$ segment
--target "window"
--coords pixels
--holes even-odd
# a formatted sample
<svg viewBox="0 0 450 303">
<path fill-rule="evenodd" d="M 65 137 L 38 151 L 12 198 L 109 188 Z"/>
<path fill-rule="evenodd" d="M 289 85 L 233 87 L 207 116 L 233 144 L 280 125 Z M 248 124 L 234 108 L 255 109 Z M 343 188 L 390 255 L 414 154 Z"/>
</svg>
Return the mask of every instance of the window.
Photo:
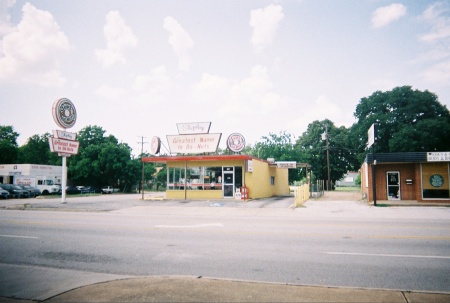
<svg viewBox="0 0 450 303">
<path fill-rule="evenodd" d="M 270 178 L 270 183 L 271 185 L 275 185 L 275 178 L 276 177 L 272 176 Z"/>
<path fill-rule="evenodd" d="M 168 182 L 167 182 L 169 190 L 184 190 L 184 186 L 186 185 L 188 190 L 222 190 L 222 167 L 188 167 L 186 171 L 186 178 L 185 175 L 185 167 L 176 168 L 170 167 L 168 169 Z"/>
</svg>

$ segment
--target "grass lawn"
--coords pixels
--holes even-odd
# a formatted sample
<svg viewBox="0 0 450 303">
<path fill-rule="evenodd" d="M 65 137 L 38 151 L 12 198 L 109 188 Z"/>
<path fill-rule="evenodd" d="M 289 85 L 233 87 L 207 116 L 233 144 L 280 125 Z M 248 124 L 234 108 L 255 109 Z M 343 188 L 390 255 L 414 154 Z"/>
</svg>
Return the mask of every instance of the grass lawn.
<svg viewBox="0 0 450 303">
<path fill-rule="evenodd" d="M 361 188 L 359 187 L 336 187 L 335 190 L 337 191 L 354 192 L 360 192 L 361 190 Z"/>
</svg>

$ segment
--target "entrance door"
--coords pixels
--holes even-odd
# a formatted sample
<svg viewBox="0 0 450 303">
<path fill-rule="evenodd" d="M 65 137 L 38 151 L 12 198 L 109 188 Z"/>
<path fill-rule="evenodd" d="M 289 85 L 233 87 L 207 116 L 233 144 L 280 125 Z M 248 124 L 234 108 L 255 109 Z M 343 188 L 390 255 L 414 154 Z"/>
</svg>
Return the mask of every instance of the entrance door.
<svg viewBox="0 0 450 303">
<path fill-rule="evenodd" d="M 226 198 L 234 198 L 234 167 L 223 167 L 223 197 Z"/>
<path fill-rule="evenodd" d="M 387 188 L 388 200 L 400 200 L 400 173 L 398 172 L 387 172 Z"/>
</svg>

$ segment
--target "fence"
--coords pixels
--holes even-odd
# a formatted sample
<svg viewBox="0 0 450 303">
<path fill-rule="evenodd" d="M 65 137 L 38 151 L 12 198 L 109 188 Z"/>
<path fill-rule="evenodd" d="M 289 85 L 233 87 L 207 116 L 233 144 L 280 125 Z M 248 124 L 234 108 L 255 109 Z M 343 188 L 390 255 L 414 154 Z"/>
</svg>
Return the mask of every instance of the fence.
<svg viewBox="0 0 450 303">
<path fill-rule="evenodd" d="M 310 195 L 309 188 L 309 184 L 303 184 L 305 185 L 298 186 L 294 188 L 294 195 L 295 207 L 297 207 L 301 205 L 306 201 L 309 199 Z"/>
<path fill-rule="evenodd" d="M 324 194 L 325 186 L 325 181 L 323 180 L 317 180 L 315 184 L 311 184 L 310 193 L 310 197 L 312 198 L 316 198 L 320 197 Z"/>
</svg>

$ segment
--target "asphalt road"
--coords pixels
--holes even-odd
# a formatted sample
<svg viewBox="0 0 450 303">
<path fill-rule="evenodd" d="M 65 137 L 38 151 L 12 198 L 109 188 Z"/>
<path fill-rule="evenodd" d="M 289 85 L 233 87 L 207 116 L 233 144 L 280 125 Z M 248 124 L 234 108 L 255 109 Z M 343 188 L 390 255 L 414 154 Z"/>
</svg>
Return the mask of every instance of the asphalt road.
<svg viewBox="0 0 450 303">
<path fill-rule="evenodd" d="M 290 284 L 393 289 L 450 293 L 450 207 L 392 207 L 376 208 L 356 201 L 310 201 L 300 208 L 288 208 L 294 203 L 292 198 L 263 200 L 245 203 L 233 201 L 140 201 L 137 196 L 116 195 L 73 199 L 63 206 L 56 200 L 28 201 L 24 208 L 32 211 L 2 210 L 0 218 L 0 297 L 13 297 L 45 299 L 67 288 L 120 277 L 166 275 L 179 275 L 286 283 Z"/>
</svg>

